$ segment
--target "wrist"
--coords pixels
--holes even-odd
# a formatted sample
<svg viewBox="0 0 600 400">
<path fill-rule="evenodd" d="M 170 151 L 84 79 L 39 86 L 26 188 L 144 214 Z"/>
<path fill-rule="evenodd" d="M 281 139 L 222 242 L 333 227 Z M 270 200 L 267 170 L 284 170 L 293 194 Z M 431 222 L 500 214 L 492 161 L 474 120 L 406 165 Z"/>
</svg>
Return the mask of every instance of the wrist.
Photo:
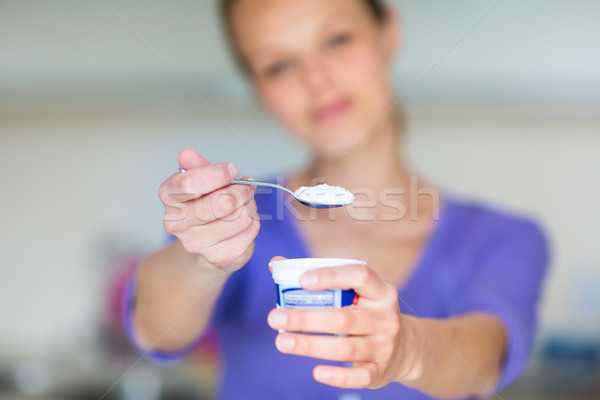
<svg viewBox="0 0 600 400">
<path fill-rule="evenodd" d="M 213 278 L 217 280 L 221 278 L 223 274 L 223 271 L 210 263 L 203 256 L 199 254 L 188 252 L 184 247 L 180 240 L 176 240 L 171 246 L 172 250 L 176 253 L 176 258 L 180 261 L 176 263 L 182 270 L 182 274 L 188 278 L 192 278 L 197 277 L 205 282 L 207 278 L 209 279 Z"/>
<path fill-rule="evenodd" d="M 397 377 L 396 382 L 410 386 L 416 381 L 422 378 L 425 369 L 426 349 L 425 343 L 427 334 L 424 330 L 424 324 L 417 317 L 409 315 L 402 315 L 401 353 L 400 361 L 403 365 L 399 368 L 400 372 Z"/>
</svg>

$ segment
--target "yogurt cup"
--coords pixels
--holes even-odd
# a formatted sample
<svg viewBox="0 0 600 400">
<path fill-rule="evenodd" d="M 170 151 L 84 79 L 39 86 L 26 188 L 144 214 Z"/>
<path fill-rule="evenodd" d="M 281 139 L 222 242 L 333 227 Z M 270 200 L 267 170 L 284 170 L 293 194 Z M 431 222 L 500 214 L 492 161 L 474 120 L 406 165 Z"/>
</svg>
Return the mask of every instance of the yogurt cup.
<svg viewBox="0 0 600 400">
<path fill-rule="evenodd" d="M 367 265 L 364 261 L 350 259 L 332 258 L 297 258 L 273 261 L 269 263 L 275 283 L 277 295 L 276 300 L 277 308 L 304 309 L 337 308 L 352 305 L 356 294 L 353 290 L 330 289 L 319 291 L 314 291 L 304 290 L 300 284 L 300 276 L 305 272 L 309 270 L 314 269 L 347 265 Z"/>
</svg>

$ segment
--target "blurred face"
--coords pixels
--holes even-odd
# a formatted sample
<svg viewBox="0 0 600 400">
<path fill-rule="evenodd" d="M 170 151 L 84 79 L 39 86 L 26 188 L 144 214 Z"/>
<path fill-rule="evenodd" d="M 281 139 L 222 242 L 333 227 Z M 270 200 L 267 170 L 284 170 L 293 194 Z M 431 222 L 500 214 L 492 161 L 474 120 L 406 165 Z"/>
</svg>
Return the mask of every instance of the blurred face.
<svg viewBox="0 0 600 400">
<path fill-rule="evenodd" d="M 264 104 L 285 126 L 313 149 L 320 157 L 331 158 L 340 157 L 360 141 L 361 146 L 377 138 L 378 132 L 386 123 L 381 123 L 362 141 L 363 137 L 385 113 L 393 103 L 392 89 L 386 70 L 395 50 L 397 36 L 392 22 L 379 23 L 362 0 L 238 0 L 231 12 L 232 31 L 242 58 L 246 63 L 257 93 Z"/>
</svg>

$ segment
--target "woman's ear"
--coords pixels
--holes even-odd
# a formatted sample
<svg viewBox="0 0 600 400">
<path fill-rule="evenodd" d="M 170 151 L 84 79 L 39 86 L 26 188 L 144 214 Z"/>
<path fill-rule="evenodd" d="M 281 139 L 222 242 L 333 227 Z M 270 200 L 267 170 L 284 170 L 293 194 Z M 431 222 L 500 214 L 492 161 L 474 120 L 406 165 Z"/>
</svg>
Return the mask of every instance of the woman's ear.
<svg viewBox="0 0 600 400">
<path fill-rule="evenodd" d="M 390 7 L 386 7 L 384 11 L 382 26 L 383 30 L 382 31 L 386 59 L 389 63 L 394 59 L 398 52 L 400 51 L 404 41 L 404 34 L 399 19 L 396 14 L 396 11 Z"/>
</svg>

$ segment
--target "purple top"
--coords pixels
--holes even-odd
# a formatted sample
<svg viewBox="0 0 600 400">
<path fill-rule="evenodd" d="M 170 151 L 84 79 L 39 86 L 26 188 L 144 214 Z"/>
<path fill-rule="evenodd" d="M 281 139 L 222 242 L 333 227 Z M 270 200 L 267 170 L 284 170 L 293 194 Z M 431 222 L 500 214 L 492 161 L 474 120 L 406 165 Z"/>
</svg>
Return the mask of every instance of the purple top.
<svg viewBox="0 0 600 400">
<path fill-rule="evenodd" d="M 404 314 L 427 318 L 444 318 L 471 312 L 488 312 L 500 318 L 507 328 L 509 345 L 501 379 L 494 391 L 499 391 L 515 380 L 526 367 L 535 335 L 537 303 L 548 260 L 548 250 L 544 235 L 534 223 L 518 217 L 505 215 L 477 205 L 446 199 L 440 217 L 411 276 L 399 290 L 400 308 Z M 267 325 L 267 315 L 275 306 L 275 286 L 267 265 L 273 255 L 289 257 L 313 257 L 289 209 L 290 196 L 268 188 L 259 188 L 256 197 L 261 223 L 261 230 L 256 240 L 254 253 L 248 264 L 230 276 L 217 302 L 211 321 L 210 330 L 216 331 L 223 362 L 218 389 L 220 399 L 397 399 L 412 400 L 432 398 L 415 390 L 394 383 L 377 390 L 350 390 L 334 388 L 315 382 L 311 370 L 318 364 L 343 364 L 279 353 L 274 344 L 276 332 Z M 131 318 L 131 307 L 136 281 L 131 277 L 125 298 L 125 324 L 128 337 L 135 344 Z M 175 362 L 195 348 L 194 344 L 174 354 L 151 352 L 143 354 L 160 363 Z"/>
</svg>

